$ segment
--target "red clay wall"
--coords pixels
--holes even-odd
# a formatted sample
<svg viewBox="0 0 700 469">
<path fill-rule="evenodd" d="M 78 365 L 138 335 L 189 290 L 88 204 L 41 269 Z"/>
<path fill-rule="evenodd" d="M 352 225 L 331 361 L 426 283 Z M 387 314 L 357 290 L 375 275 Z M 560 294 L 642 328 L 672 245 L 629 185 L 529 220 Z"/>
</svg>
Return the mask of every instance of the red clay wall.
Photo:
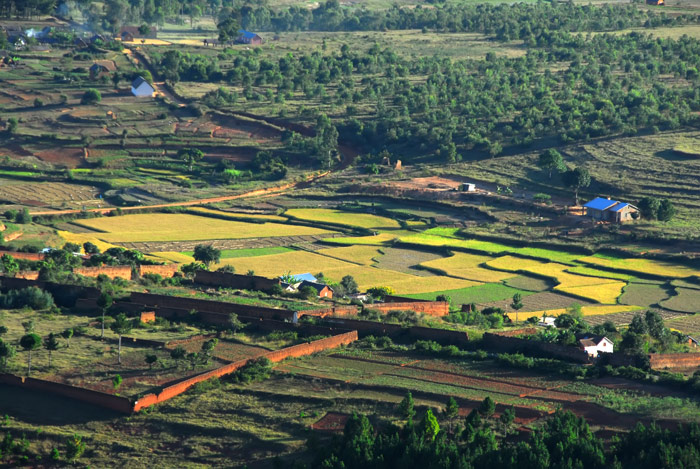
<svg viewBox="0 0 700 469">
<path fill-rule="evenodd" d="M 0 374 L 0 383 L 16 386 L 26 389 L 36 390 L 59 395 L 79 400 L 120 412 L 128 414 L 132 412 L 132 405 L 129 399 L 96 391 L 44 380 L 20 377 L 8 374 Z"/>
<path fill-rule="evenodd" d="M 44 259 L 44 253 L 36 253 L 16 252 L 10 251 L 0 250 L 0 257 L 5 254 L 6 254 L 16 259 L 19 259 L 33 261 L 40 261 Z"/>
<path fill-rule="evenodd" d="M 25 271 L 21 272 L 18 272 L 15 276 L 15 278 L 19 278 L 29 280 L 37 280 L 39 276 L 39 272 L 37 271 Z"/>
<path fill-rule="evenodd" d="M 163 402 L 171 398 L 183 393 L 196 384 L 203 381 L 216 377 L 224 376 L 229 374 L 244 366 L 250 360 L 246 359 L 231 363 L 222 367 L 206 372 L 200 374 L 188 379 L 166 387 L 158 394 L 149 394 L 144 396 L 133 404 L 133 411 L 138 411 L 146 407 Z M 274 351 L 261 355 L 273 362 L 278 362 L 290 357 L 297 357 L 307 355 L 354 342 L 357 338 L 357 331 L 353 331 L 312 342 L 307 344 L 302 344 L 290 347 L 278 351 Z"/>
<path fill-rule="evenodd" d="M 298 311 L 298 317 L 300 318 L 305 315 L 310 316 L 324 317 L 329 316 L 337 316 L 356 315 L 359 311 L 359 306 L 335 306 L 331 307 L 311 310 Z"/>
<path fill-rule="evenodd" d="M 667 368 L 671 369 L 676 368 L 692 368 L 700 366 L 700 353 L 677 353 L 675 354 L 650 354 L 649 356 L 651 368 L 657 370 Z"/>
<path fill-rule="evenodd" d="M 170 264 L 166 265 L 138 265 L 139 275 L 142 276 L 145 274 L 157 274 L 165 278 L 169 278 L 173 277 L 175 273 L 179 271 L 179 265 L 175 264 Z"/>
<path fill-rule="evenodd" d="M 523 328 L 505 331 L 500 332 L 496 332 L 493 334 L 505 337 L 515 337 L 523 335 L 534 335 L 538 333 L 539 329 L 532 327 L 528 328 Z"/>
<path fill-rule="evenodd" d="M 402 310 L 404 311 L 408 310 L 439 317 L 449 315 L 449 302 L 430 302 L 420 301 L 422 302 L 384 303 L 377 303 L 370 305 L 366 305 L 367 308 L 386 313 L 392 311 Z"/>
<path fill-rule="evenodd" d="M 590 360 L 586 352 L 575 347 L 571 347 L 531 340 L 523 339 L 516 337 L 509 337 L 504 335 L 488 333 L 484 333 L 483 338 L 484 347 L 493 350 L 506 353 L 521 352 L 527 352 L 539 354 L 545 356 L 551 356 L 588 364 Z"/>
<path fill-rule="evenodd" d="M 257 276 L 252 276 L 220 272 L 198 271 L 195 276 L 194 281 L 199 284 L 220 287 L 239 289 L 269 291 L 275 286 L 280 286 L 280 280 Z"/>
<path fill-rule="evenodd" d="M 93 267 L 77 268 L 73 270 L 74 273 L 88 277 L 94 278 L 102 274 L 106 275 L 110 278 L 122 278 L 130 281 L 132 277 L 132 268 L 129 266 L 106 266 L 104 267 Z"/>
<path fill-rule="evenodd" d="M 147 323 L 154 322 L 156 318 L 155 311 L 150 311 L 148 312 L 141 312 L 140 317 L 140 321 L 143 323 Z"/>
<path fill-rule="evenodd" d="M 430 328 L 414 326 L 412 327 L 405 327 L 399 324 L 382 323 L 371 321 L 367 321 L 351 319 L 341 319 L 329 318 L 323 323 L 335 325 L 349 329 L 357 330 L 361 336 L 376 335 L 383 335 L 399 339 L 405 337 L 415 340 L 431 340 L 446 345 L 465 345 L 470 341 L 466 332 Z"/>
</svg>

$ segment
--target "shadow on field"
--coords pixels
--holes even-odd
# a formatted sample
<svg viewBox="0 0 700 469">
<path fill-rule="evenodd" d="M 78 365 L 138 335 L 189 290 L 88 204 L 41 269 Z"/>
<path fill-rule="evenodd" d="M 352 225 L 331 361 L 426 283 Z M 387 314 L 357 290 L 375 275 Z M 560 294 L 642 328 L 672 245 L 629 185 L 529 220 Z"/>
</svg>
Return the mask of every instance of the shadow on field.
<svg viewBox="0 0 700 469">
<path fill-rule="evenodd" d="M 110 420 L 123 416 L 122 414 L 71 399 L 47 394 L 12 386 L 0 386 L 0 414 L 7 414 L 14 418 L 37 425 L 61 425 L 80 424 L 89 422 Z"/>
<path fill-rule="evenodd" d="M 692 158 L 682 154 L 673 150 L 669 149 L 655 152 L 654 156 L 662 158 L 668 161 L 686 161 Z"/>
</svg>

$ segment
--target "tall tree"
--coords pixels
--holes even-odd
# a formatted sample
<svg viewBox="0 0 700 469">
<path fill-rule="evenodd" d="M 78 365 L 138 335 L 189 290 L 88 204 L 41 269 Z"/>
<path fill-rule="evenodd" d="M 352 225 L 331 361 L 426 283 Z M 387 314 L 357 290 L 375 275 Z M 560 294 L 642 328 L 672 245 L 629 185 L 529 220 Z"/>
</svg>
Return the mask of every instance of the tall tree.
<svg viewBox="0 0 700 469">
<path fill-rule="evenodd" d="M 663 199 L 660 203 L 657 215 L 658 220 L 666 222 L 671 220 L 675 216 L 676 210 L 671 201 L 667 199 Z"/>
<path fill-rule="evenodd" d="M 221 251 L 217 249 L 210 245 L 198 245 L 194 247 L 194 252 L 193 256 L 196 261 L 204 263 L 208 269 L 212 263 L 219 263 L 221 256 Z"/>
<path fill-rule="evenodd" d="M 48 351 L 49 359 L 49 369 L 52 365 L 52 352 L 58 350 L 60 345 L 57 334 L 52 332 L 48 336 L 44 338 L 43 343 L 44 348 Z"/>
<path fill-rule="evenodd" d="M 42 342 L 41 337 L 37 334 L 33 333 L 29 333 L 20 338 L 20 345 L 24 350 L 28 352 L 28 367 L 27 376 L 29 376 L 31 372 L 31 361 L 32 351 L 37 349 L 41 347 Z"/>
<path fill-rule="evenodd" d="M 549 179 L 551 179 L 553 171 L 564 171 L 566 168 L 562 155 L 558 151 L 554 149 L 549 149 L 539 155 L 538 161 L 538 165 L 542 170 L 548 171 Z"/>
<path fill-rule="evenodd" d="M 193 170 L 194 164 L 202 160 L 205 154 L 200 150 L 196 148 L 184 148 L 179 150 L 177 155 L 180 159 L 184 160 L 187 164 L 190 172 Z"/>
<path fill-rule="evenodd" d="M 518 321 L 518 311 L 523 308 L 522 298 L 522 294 L 518 293 L 515 293 L 512 298 L 511 307 L 516 313 L 516 324 Z"/>
<path fill-rule="evenodd" d="M 106 292 L 102 292 L 97 300 L 97 304 L 101 309 L 102 314 L 101 327 L 101 338 L 104 338 L 105 326 L 105 315 L 106 311 L 110 308 L 113 303 L 113 298 Z"/>
<path fill-rule="evenodd" d="M 398 409 L 399 415 L 403 418 L 407 420 L 412 420 L 415 415 L 414 405 L 414 401 L 412 395 L 410 391 L 408 391 L 405 396 L 403 400 L 399 403 Z"/>
<path fill-rule="evenodd" d="M 578 167 L 564 173 L 564 182 L 567 187 L 574 189 L 575 200 L 575 204 L 579 206 L 579 190 L 589 186 L 591 182 L 590 174 L 587 169 Z"/>
<path fill-rule="evenodd" d="M 109 328 L 118 335 L 118 363 L 121 364 L 121 354 L 122 336 L 130 332 L 133 328 L 133 323 L 128 319 L 124 313 L 120 313 L 117 317 L 114 323 Z"/>
<path fill-rule="evenodd" d="M 649 220 L 653 220 L 657 218 L 659 209 L 661 202 L 659 199 L 652 197 L 645 197 L 638 202 L 637 206 L 640 211 L 642 218 Z"/>
</svg>

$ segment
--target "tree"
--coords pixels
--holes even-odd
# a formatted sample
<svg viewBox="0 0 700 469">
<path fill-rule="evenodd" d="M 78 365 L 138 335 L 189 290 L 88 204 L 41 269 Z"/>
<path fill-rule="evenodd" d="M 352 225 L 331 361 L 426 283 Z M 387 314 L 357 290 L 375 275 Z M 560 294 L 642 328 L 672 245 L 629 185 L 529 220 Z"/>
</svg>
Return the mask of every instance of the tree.
<svg viewBox="0 0 700 469">
<path fill-rule="evenodd" d="M 234 10 L 230 16 L 226 18 L 217 25 L 217 28 L 219 32 L 219 41 L 223 43 L 224 42 L 228 42 L 238 37 L 239 35 L 238 31 L 241 29 L 240 14 L 237 10 Z"/>
<path fill-rule="evenodd" d="M 60 345 L 57 334 L 52 332 L 48 336 L 44 338 L 43 344 L 44 348 L 48 351 L 49 357 L 49 369 L 52 365 L 52 352 L 58 350 Z"/>
<path fill-rule="evenodd" d="M 455 399 L 451 396 L 449 397 L 444 413 L 444 414 L 448 421 L 450 422 L 458 416 L 459 412 L 459 406 Z"/>
<path fill-rule="evenodd" d="M 84 93 L 81 99 L 81 104 L 89 105 L 98 103 L 102 100 L 100 91 L 94 88 L 90 88 Z"/>
<path fill-rule="evenodd" d="M 409 390 L 403 399 L 400 403 L 397 410 L 399 414 L 402 418 L 411 421 L 415 415 L 414 402 L 411 392 Z"/>
<path fill-rule="evenodd" d="M 121 376 L 118 373 L 117 376 L 116 374 L 112 380 L 112 382 L 113 388 L 115 392 L 118 391 L 118 390 L 122 384 L 123 380 Z"/>
<path fill-rule="evenodd" d="M 542 170 L 548 171 L 549 179 L 551 179 L 553 171 L 555 170 L 560 172 L 566 169 L 562 155 L 558 151 L 554 149 L 549 149 L 539 155 L 538 161 L 538 165 Z"/>
<path fill-rule="evenodd" d="M 230 313 L 228 320 L 226 322 L 226 329 L 234 334 L 246 326 L 238 319 L 238 315 L 234 313 Z"/>
<path fill-rule="evenodd" d="M 637 206 L 640 211 L 641 215 L 644 219 L 651 220 L 657 219 L 659 209 L 661 202 L 659 199 L 651 197 L 645 197 L 638 202 Z"/>
<path fill-rule="evenodd" d="M 121 352 L 122 336 L 130 332 L 133 328 L 133 324 L 127 317 L 124 313 L 120 313 L 117 317 L 114 323 L 109 328 L 118 335 L 118 363 L 121 364 Z"/>
<path fill-rule="evenodd" d="M 194 252 L 193 256 L 195 260 L 203 263 L 208 267 L 213 263 L 219 263 L 221 255 L 221 251 L 217 249 L 210 245 L 198 245 L 194 247 Z"/>
<path fill-rule="evenodd" d="M 508 429 L 515 419 L 515 411 L 513 407 L 505 409 L 499 418 L 499 421 L 503 427 L 504 433 L 508 433 Z"/>
<path fill-rule="evenodd" d="M 10 277 L 14 277 L 19 270 L 19 265 L 15 259 L 11 256 L 7 254 L 3 254 L 0 258 L 0 270 L 5 276 Z"/>
<path fill-rule="evenodd" d="M 16 353 L 16 349 L 11 345 L 5 342 L 0 339 L 0 357 L 3 361 L 3 369 L 7 369 L 7 363 L 10 358 L 14 357 Z"/>
<path fill-rule="evenodd" d="M 191 262 L 193 263 L 182 265 L 179 269 L 188 277 L 193 277 L 197 271 L 208 270 L 205 264 L 198 262 Z"/>
<path fill-rule="evenodd" d="M 518 321 L 518 312 L 523 306 L 522 299 L 522 295 L 519 293 L 515 293 L 512 298 L 511 307 L 511 308 L 515 310 L 516 314 L 516 324 Z"/>
<path fill-rule="evenodd" d="M 74 334 L 74 330 L 71 328 L 66 328 L 61 334 L 62 337 L 67 340 L 66 347 L 66 348 L 70 348 L 70 340 Z"/>
<path fill-rule="evenodd" d="M 202 363 L 206 365 L 209 361 L 212 355 L 214 350 L 218 344 L 219 340 L 215 338 L 204 342 L 202 345 L 201 350 L 199 357 L 201 359 Z"/>
<path fill-rule="evenodd" d="M 575 204 L 579 206 L 579 190 L 589 186 L 591 182 L 590 174 L 586 168 L 575 168 L 564 173 L 564 182 L 567 187 L 574 189 L 575 200 Z"/>
<path fill-rule="evenodd" d="M 153 354 L 147 354 L 145 357 L 145 363 L 149 365 L 149 369 L 152 369 L 154 363 L 155 364 L 158 360 L 158 359 L 157 355 Z"/>
<path fill-rule="evenodd" d="M 86 446 L 83 441 L 83 437 L 77 434 L 75 434 L 69 438 L 66 444 L 66 451 L 65 449 L 66 458 L 71 462 L 75 462 L 85 452 Z"/>
<path fill-rule="evenodd" d="M 663 199 L 660 203 L 657 213 L 657 220 L 665 222 L 669 221 L 676 215 L 676 210 L 671 201 L 667 199 Z"/>
<path fill-rule="evenodd" d="M 349 275 L 345 275 L 341 280 L 340 285 L 344 290 L 346 294 L 353 294 L 358 292 L 359 288 L 357 283 L 353 276 Z"/>
<path fill-rule="evenodd" d="M 28 352 L 28 367 L 27 376 L 29 376 L 31 372 L 31 361 L 32 351 L 37 349 L 41 347 L 42 342 L 41 337 L 37 334 L 33 333 L 29 333 L 20 338 L 20 345 L 24 350 Z"/>
<path fill-rule="evenodd" d="M 102 292 L 97 300 L 97 304 L 101 309 L 102 313 L 101 328 L 101 338 L 104 338 L 105 324 L 105 315 L 106 311 L 110 308 L 113 303 L 113 299 L 107 292 Z"/>
<path fill-rule="evenodd" d="M 185 358 L 186 354 L 187 353 L 185 348 L 179 345 L 173 349 L 170 354 L 171 358 L 175 360 L 179 367 L 179 363 Z"/>
<path fill-rule="evenodd" d="M 16 222 L 20 224 L 27 224 L 32 223 L 32 218 L 30 214 L 28 209 L 25 207 L 22 211 L 18 213 L 15 219 Z"/>
<path fill-rule="evenodd" d="M 425 440 L 433 441 L 439 432 L 440 428 L 439 424 L 431 409 L 428 409 L 425 414 L 423 419 L 420 424 L 420 432 Z"/>
<path fill-rule="evenodd" d="M 481 416 L 488 419 L 495 413 L 495 404 L 493 400 L 488 395 L 482 402 L 479 407 L 478 411 Z"/>
<path fill-rule="evenodd" d="M 11 134 L 15 134 L 17 132 L 18 124 L 18 119 L 13 117 L 12 117 L 8 119 L 6 129 L 7 133 Z"/>
<path fill-rule="evenodd" d="M 177 156 L 180 159 L 184 160 L 187 163 L 190 173 L 193 169 L 194 164 L 202 160 L 205 154 L 200 150 L 196 148 L 183 148 L 178 151 Z"/>
<path fill-rule="evenodd" d="M 628 327 L 628 331 L 634 334 L 640 335 L 644 335 L 648 333 L 648 328 L 647 324 L 644 320 L 640 314 L 636 314 L 633 318 L 629 326 Z"/>
<path fill-rule="evenodd" d="M 112 73 L 111 80 L 115 89 L 118 89 L 118 86 L 122 78 L 120 73 L 116 71 Z"/>
<path fill-rule="evenodd" d="M 83 249 L 86 254 L 99 254 L 100 252 L 99 247 L 94 244 L 90 242 L 85 242 L 83 245 Z"/>
</svg>

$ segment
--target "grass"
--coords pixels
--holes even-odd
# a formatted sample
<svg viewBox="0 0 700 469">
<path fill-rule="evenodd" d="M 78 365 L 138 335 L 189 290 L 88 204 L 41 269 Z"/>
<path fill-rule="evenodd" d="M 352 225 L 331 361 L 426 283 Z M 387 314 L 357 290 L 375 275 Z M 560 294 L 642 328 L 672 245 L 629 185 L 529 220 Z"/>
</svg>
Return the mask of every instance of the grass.
<svg viewBox="0 0 700 469">
<path fill-rule="evenodd" d="M 603 267 L 617 271 L 638 273 L 649 276 L 665 278 L 685 278 L 700 275 L 700 269 L 684 266 L 663 261 L 648 259 L 628 259 L 605 257 L 598 255 L 585 257 L 578 260 L 586 264 Z"/>
<path fill-rule="evenodd" d="M 618 303 L 629 305 L 637 305 L 647 307 L 659 305 L 662 301 L 667 300 L 670 296 L 668 289 L 662 285 L 657 284 L 637 283 L 630 283 L 624 288 L 624 292 L 620 298 Z"/>
<path fill-rule="evenodd" d="M 552 281 L 540 278 L 520 275 L 521 276 L 512 277 L 504 280 L 504 284 L 511 287 L 524 290 L 536 292 L 542 292 L 550 289 L 554 286 Z"/>
<path fill-rule="evenodd" d="M 218 210 L 202 207 L 193 207 L 188 209 L 189 213 L 205 215 L 234 220 L 257 220 L 266 221 L 285 222 L 289 219 L 280 216 L 263 214 L 256 214 Z"/>
<path fill-rule="evenodd" d="M 700 313 L 700 290 L 696 289 L 676 287 L 676 294 L 667 300 L 661 301 L 660 305 L 664 308 L 674 311 L 690 313 Z"/>
<path fill-rule="evenodd" d="M 329 209 L 289 209 L 283 214 L 290 218 L 303 220 L 313 222 L 324 223 L 355 228 L 376 229 L 395 229 L 400 228 L 400 224 L 396 221 L 391 219 L 370 214 L 358 213 Z"/>
<path fill-rule="evenodd" d="M 221 250 L 221 259 L 231 259 L 243 257 L 252 257 L 263 256 L 293 252 L 293 249 L 281 246 L 275 246 L 271 247 L 242 249 L 225 249 Z M 192 251 L 185 251 L 180 254 L 191 257 L 195 253 Z"/>
<path fill-rule="evenodd" d="M 381 257 L 382 255 L 377 247 L 364 245 L 359 245 L 353 246 L 332 248 L 316 251 L 317 254 L 346 261 L 364 265 L 372 265 L 375 261 L 374 259 Z"/>
<path fill-rule="evenodd" d="M 319 235 L 329 231 L 310 227 L 272 223 L 250 223 L 184 214 L 158 214 L 141 214 L 107 217 L 75 221 L 76 225 L 103 232 L 94 236 L 106 242 L 137 242 L 160 241 L 191 241 L 217 239 L 235 239 L 284 236 Z"/>
<path fill-rule="evenodd" d="M 481 267 L 482 264 L 492 259 L 487 256 L 478 255 L 463 253 L 457 253 L 450 257 L 433 260 L 422 263 L 421 266 L 432 271 L 455 277 L 476 281 L 485 282 L 497 282 L 515 276 L 511 273 L 501 272 Z"/>
<path fill-rule="evenodd" d="M 391 232 L 393 233 L 384 232 L 373 236 L 349 237 L 340 237 L 323 239 L 323 242 L 328 244 L 345 245 L 362 245 L 383 246 L 389 244 L 400 235 L 400 232 Z M 408 232 L 402 233 L 407 235 Z"/>
<path fill-rule="evenodd" d="M 442 294 L 450 296 L 453 304 L 486 303 L 512 298 L 514 294 L 519 293 L 523 296 L 530 295 L 534 293 L 510 287 L 500 283 L 485 283 L 487 284 L 478 285 L 460 289 L 446 289 L 429 293 L 406 295 L 412 298 L 428 300 L 435 300 L 435 297 Z"/>
</svg>

